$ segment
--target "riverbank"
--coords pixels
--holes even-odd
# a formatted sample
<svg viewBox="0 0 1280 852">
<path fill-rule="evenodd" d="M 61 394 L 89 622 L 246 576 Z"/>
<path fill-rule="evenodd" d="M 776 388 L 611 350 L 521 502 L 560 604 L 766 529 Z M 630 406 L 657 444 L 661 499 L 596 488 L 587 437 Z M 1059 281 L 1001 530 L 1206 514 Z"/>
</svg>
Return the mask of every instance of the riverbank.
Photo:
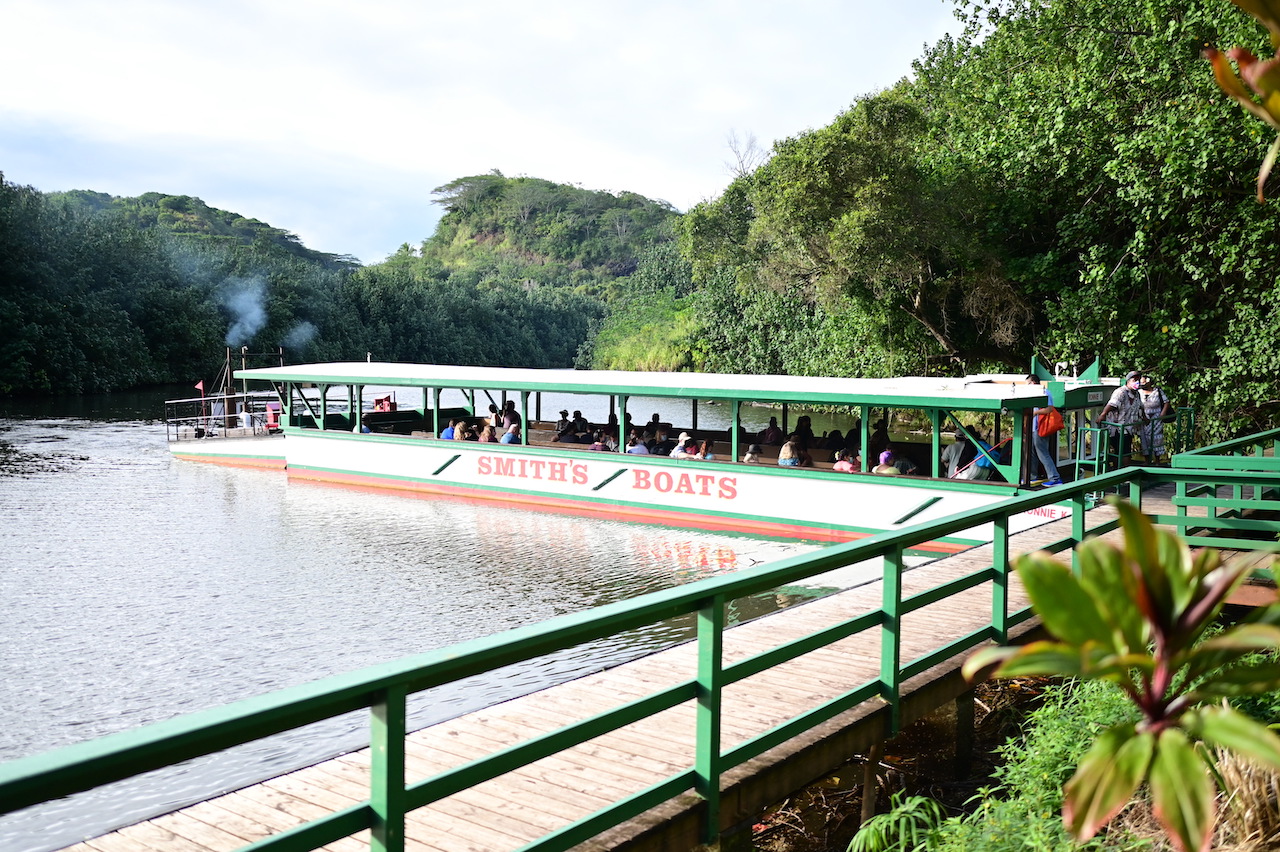
<svg viewBox="0 0 1280 852">
<path fill-rule="evenodd" d="M 975 688 L 973 750 L 968 762 L 956 754 L 956 718 L 953 707 L 944 708 L 910 726 L 889 744 L 875 769 L 878 780 L 877 814 L 888 811 L 892 794 L 923 795 L 941 802 L 949 814 L 970 812 L 975 795 L 995 782 L 994 773 L 1000 762 L 1000 747 L 1019 732 L 1029 713 L 1039 706 L 1050 680 L 1037 677 L 984 682 Z M 859 756 L 832 774 L 777 804 L 753 825 L 750 849 L 754 852 L 844 852 L 858 829 L 862 807 L 862 785 L 866 764 L 865 756 Z"/>
</svg>

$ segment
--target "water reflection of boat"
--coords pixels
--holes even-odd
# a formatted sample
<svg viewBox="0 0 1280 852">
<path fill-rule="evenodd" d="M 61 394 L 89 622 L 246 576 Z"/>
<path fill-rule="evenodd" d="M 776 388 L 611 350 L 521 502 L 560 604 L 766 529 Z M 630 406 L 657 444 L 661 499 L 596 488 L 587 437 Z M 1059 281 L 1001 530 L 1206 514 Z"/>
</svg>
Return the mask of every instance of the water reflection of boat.
<svg viewBox="0 0 1280 852">
<path fill-rule="evenodd" d="M 1116 383 L 1090 374 L 1073 379 L 1044 376 L 1045 384 L 1028 383 L 1022 375 L 989 375 L 949 378 L 860 379 L 746 375 L 552 370 L 354 362 L 238 370 L 235 379 L 272 386 L 267 396 L 237 400 L 248 410 L 277 402 L 284 440 L 270 439 L 257 426 L 238 440 L 170 440 L 173 455 L 188 459 L 286 468 L 291 478 L 518 504 L 532 508 L 746 533 L 833 541 L 848 540 L 977 508 L 1036 486 L 1030 415 L 1050 394 L 1069 420 L 1062 447 L 1073 447 L 1086 411 L 1104 405 Z M 904 423 L 893 443 L 895 453 L 912 461 L 921 475 L 891 476 L 833 471 L 829 451 L 815 450 L 813 467 L 780 467 L 766 450 L 764 465 L 738 462 L 753 437 L 741 426 L 741 406 L 756 404 L 777 406 L 786 432 L 791 406 L 826 406 L 847 412 L 851 444 L 879 452 L 874 424 L 882 420 Z M 672 436 L 682 431 L 718 443 L 715 461 L 590 451 L 585 444 L 563 443 L 542 410 L 544 392 L 607 398 L 611 424 L 631 425 L 628 399 L 638 396 L 668 400 Z M 983 482 L 948 479 L 940 455 L 950 438 L 943 433 L 961 425 L 986 431 L 994 450 L 977 450 L 991 478 Z M 526 429 L 516 445 L 435 439 L 453 419 L 480 425 L 489 406 L 501 408 L 510 401 Z M 929 544 L 929 553 L 953 552 L 991 538 L 992 530 L 978 528 Z M 710 401 L 729 411 L 729 430 L 699 429 L 698 408 Z M 1011 519 L 1013 532 L 1068 514 L 1067 507 L 1049 507 Z M 465 402 L 442 407 L 441 394 L 447 391 Z M 1074 461 L 1059 454 L 1059 469 L 1070 475 Z M 421 398 L 421 405 L 398 405 L 396 390 L 405 398 Z"/>
</svg>

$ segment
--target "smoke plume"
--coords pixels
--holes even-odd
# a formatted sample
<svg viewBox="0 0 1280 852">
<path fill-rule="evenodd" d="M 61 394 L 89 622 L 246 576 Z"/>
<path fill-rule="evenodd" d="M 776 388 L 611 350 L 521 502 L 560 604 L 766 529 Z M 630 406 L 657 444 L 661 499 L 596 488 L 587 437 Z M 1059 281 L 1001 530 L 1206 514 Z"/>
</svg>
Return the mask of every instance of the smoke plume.
<svg viewBox="0 0 1280 852">
<path fill-rule="evenodd" d="M 221 303 L 231 313 L 231 324 L 225 339 L 227 346 L 238 347 L 248 343 L 265 326 L 267 319 L 265 304 L 265 283 L 259 278 L 250 279 L 233 277 L 224 281 Z"/>
</svg>

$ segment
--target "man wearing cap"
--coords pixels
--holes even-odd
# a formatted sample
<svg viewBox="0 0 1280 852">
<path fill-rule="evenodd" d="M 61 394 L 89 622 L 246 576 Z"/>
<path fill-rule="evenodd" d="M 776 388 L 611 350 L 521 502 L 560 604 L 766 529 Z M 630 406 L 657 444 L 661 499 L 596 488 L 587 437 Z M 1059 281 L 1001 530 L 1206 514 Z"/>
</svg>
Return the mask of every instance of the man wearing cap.
<svg viewBox="0 0 1280 852">
<path fill-rule="evenodd" d="M 668 455 L 673 458 L 677 457 L 677 453 L 680 453 L 684 451 L 686 443 L 692 438 L 687 432 L 682 431 L 678 437 L 673 448 L 669 450 Z"/>
<path fill-rule="evenodd" d="M 570 429 L 571 423 L 568 416 L 569 410 L 560 410 L 560 418 L 556 423 L 554 428 L 558 435 L 555 440 L 559 441 Z"/>
<path fill-rule="evenodd" d="M 1130 454 L 1133 437 L 1143 416 L 1142 399 L 1139 391 L 1141 375 L 1137 370 L 1128 372 L 1121 387 L 1117 388 L 1097 418 L 1098 422 L 1106 425 L 1113 441 L 1118 441 L 1119 453 L 1122 459 Z"/>
</svg>

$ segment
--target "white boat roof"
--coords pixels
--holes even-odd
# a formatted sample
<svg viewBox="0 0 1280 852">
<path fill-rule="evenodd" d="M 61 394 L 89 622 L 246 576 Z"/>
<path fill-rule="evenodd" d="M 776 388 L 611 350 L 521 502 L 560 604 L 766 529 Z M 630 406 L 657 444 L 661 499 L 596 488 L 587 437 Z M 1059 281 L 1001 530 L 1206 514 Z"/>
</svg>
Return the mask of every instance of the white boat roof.
<svg viewBox="0 0 1280 852">
<path fill-rule="evenodd" d="M 488 367 L 382 362 L 333 362 L 234 371 L 237 379 L 318 384 L 352 384 L 365 386 L 445 388 L 617 395 L 847 405 L 864 404 L 900 407 L 932 407 L 977 410 L 1021 409 L 1045 400 L 1045 386 L 1025 383 L 1025 373 L 943 377 L 850 378 L 677 372 L 587 371 L 582 370 Z M 1083 381 L 1063 376 L 1067 389 L 1086 386 L 1117 386 L 1117 380 Z"/>
</svg>

